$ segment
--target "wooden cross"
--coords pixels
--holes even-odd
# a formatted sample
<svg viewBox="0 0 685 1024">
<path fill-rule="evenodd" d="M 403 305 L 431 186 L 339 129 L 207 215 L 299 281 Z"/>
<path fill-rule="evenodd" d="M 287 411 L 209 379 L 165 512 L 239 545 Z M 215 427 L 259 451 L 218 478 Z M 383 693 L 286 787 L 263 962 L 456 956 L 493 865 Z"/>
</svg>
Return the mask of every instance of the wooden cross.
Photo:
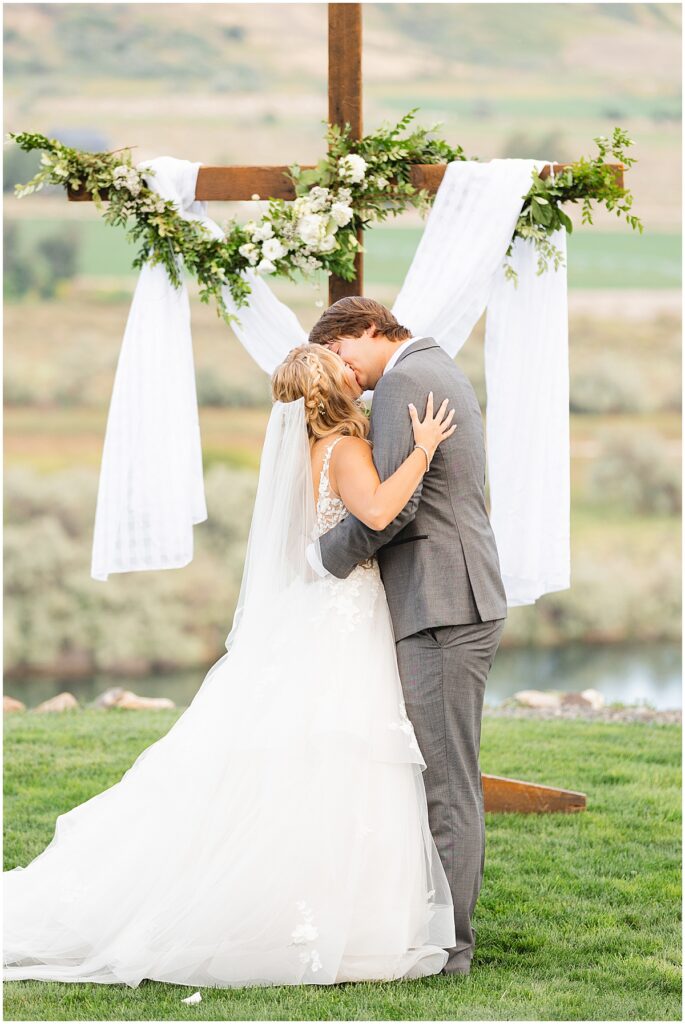
<svg viewBox="0 0 685 1024">
<path fill-rule="evenodd" d="M 342 126 L 349 122 L 352 138 L 362 138 L 362 3 L 328 3 L 328 122 Z M 256 193 L 263 198 L 295 199 L 295 188 L 287 176 L 287 166 L 262 166 L 235 165 L 231 166 L 201 166 L 198 170 L 195 199 L 205 201 L 232 201 L 249 200 Z M 355 257 L 356 280 L 346 281 L 334 274 L 329 276 L 329 305 L 345 295 L 363 295 L 363 253 L 358 251 Z M 417 189 L 425 189 L 431 194 L 436 194 L 446 169 L 446 164 L 423 165 L 414 163 L 410 169 L 410 183 Z M 91 200 L 91 195 L 82 190 L 72 190 L 67 193 L 70 200 Z M 618 185 L 623 186 L 623 164 L 612 164 Z M 539 178 L 546 179 L 550 172 L 550 164 L 540 170 Z M 568 164 L 554 164 L 554 173 L 560 173 Z M 357 239 L 362 244 L 362 229 L 357 232 Z M 303 170 L 313 169 L 314 165 L 301 165 Z"/>
<path fill-rule="evenodd" d="M 352 138 L 362 138 L 362 5 L 358 3 L 328 3 L 328 79 L 329 123 L 341 126 L 349 122 Z M 288 166 L 201 166 L 198 171 L 195 199 L 205 201 L 249 201 L 255 192 L 263 198 L 295 199 L 295 189 L 287 174 Z M 482 774 L 485 810 L 493 811 L 542 812 L 583 810 L 587 804 L 584 793 L 517 780 Z M 349 282 L 334 275 L 329 276 L 329 305 L 345 295 L 363 295 L 363 253 L 357 252 L 355 259 L 356 280 Z M 436 193 L 446 169 L 447 164 L 429 165 L 413 164 L 410 170 L 410 180 L 416 189 L 425 188 L 431 195 Z M 70 201 L 92 200 L 92 195 L 82 190 L 67 190 Z M 622 188 L 624 164 L 610 164 L 618 184 Z M 549 176 L 551 165 L 544 165 L 539 175 L 542 180 Z M 553 164 L 554 174 L 562 172 L 567 164 Z M 357 232 L 358 242 L 362 242 L 362 229 Z M 303 170 L 313 169 L 314 165 L 302 165 Z"/>
</svg>

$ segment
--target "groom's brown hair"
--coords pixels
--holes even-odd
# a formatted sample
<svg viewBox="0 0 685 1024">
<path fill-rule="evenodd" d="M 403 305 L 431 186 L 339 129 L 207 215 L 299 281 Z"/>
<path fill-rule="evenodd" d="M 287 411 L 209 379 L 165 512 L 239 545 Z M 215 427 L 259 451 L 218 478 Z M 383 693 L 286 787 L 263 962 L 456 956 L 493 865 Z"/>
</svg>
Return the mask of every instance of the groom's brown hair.
<svg viewBox="0 0 685 1024">
<path fill-rule="evenodd" d="M 412 336 L 411 331 L 399 323 L 390 310 L 375 300 L 361 296 L 347 296 L 338 300 L 327 308 L 313 327 L 309 335 L 309 343 L 326 345 L 342 336 L 358 338 L 373 325 L 376 329 L 376 333 L 383 335 L 392 341 L 404 341 Z"/>
</svg>

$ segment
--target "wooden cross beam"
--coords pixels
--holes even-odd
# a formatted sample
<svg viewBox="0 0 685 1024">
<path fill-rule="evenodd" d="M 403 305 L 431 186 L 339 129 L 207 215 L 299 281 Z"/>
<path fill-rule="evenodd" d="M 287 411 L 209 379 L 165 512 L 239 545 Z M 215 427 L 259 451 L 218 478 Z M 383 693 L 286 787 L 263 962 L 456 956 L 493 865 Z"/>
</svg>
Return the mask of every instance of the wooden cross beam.
<svg viewBox="0 0 685 1024">
<path fill-rule="evenodd" d="M 358 3 L 328 3 L 328 122 L 342 126 L 349 122 L 352 138 L 362 137 L 362 5 Z M 255 192 L 263 198 L 295 199 L 295 190 L 287 175 L 287 166 L 201 166 L 198 173 L 195 198 L 204 201 L 249 201 Z M 584 793 L 484 774 L 482 778 L 485 810 L 523 812 L 577 811 L 586 808 L 586 798 Z M 346 295 L 363 295 L 363 254 L 358 252 L 355 259 L 356 280 L 348 282 L 334 275 L 329 277 L 329 304 Z M 447 165 L 416 165 L 410 167 L 410 181 L 418 189 L 423 188 L 433 195 L 437 192 Z M 93 196 L 83 190 L 68 190 L 69 201 L 89 201 Z M 623 164 L 611 164 L 618 184 L 623 187 Z M 545 179 L 550 173 L 550 164 L 540 170 L 540 178 Z M 560 173 L 568 164 L 553 164 L 554 173 Z M 301 165 L 303 170 L 312 169 L 315 165 Z M 361 229 L 356 237 L 362 243 Z M 101 197 L 106 200 L 106 189 Z"/>
<path fill-rule="evenodd" d="M 342 127 L 348 121 L 353 139 L 362 137 L 362 3 L 328 3 L 328 122 Z M 198 169 L 195 199 L 205 201 L 248 201 L 256 192 L 261 198 L 295 199 L 295 190 L 287 175 L 287 166 L 264 166 L 235 165 L 231 166 L 203 166 Z M 358 251 L 355 257 L 356 279 L 349 282 L 333 274 L 329 278 L 329 304 L 346 295 L 363 295 L 363 253 Z M 425 189 L 431 194 L 436 194 L 447 166 L 413 164 L 410 170 L 410 182 L 416 189 Z M 67 190 L 70 201 L 92 200 L 92 195 L 83 190 Z M 623 164 L 612 165 L 618 185 L 623 186 Z M 550 165 L 544 165 L 539 175 L 542 180 L 549 176 Z M 553 164 L 554 174 L 560 173 L 568 164 Z M 301 165 L 303 170 L 313 169 L 315 165 Z M 361 245 L 363 232 L 357 231 L 357 238 Z M 101 197 L 106 200 L 106 189 Z"/>
</svg>

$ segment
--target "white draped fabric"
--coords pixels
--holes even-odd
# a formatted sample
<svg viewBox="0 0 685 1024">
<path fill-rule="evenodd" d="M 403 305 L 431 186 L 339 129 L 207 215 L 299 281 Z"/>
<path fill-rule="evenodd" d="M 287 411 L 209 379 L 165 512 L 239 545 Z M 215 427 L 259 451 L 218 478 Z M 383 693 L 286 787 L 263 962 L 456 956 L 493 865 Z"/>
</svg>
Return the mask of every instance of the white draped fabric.
<svg viewBox="0 0 685 1024">
<path fill-rule="evenodd" d="M 534 245 L 518 238 L 509 259 L 518 275 L 518 288 L 505 277 L 502 263 L 534 171 L 553 160 L 504 159 L 487 162 L 458 161 L 448 164 L 416 252 L 392 311 L 415 336 L 430 335 L 454 357 L 486 310 L 485 370 L 487 394 L 486 414 L 491 514 L 509 606 L 531 604 L 541 595 L 570 586 L 568 335 L 566 266 L 538 275 Z M 94 534 L 92 577 L 105 581 L 109 572 L 179 567 L 193 559 L 193 524 L 206 518 L 187 290 L 174 288 L 162 267 L 143 268 L 135 293 L 117 369 L 104 446 Z M 305 343 L 308 335 L 291 309 L 278 300 L 264 278 L 250 269 L 244 273 L 252 289 L 248 306 L 237 308 L 227 286 L 222 290 L 227 307 L 241 319 L 232 329 L 263 371 L 271 373 L 292 347 Z M 184 217 L 200 220 L 218 239 L 224 233 L 206 214 L 206 203 L 194 201 L 198 164 L 163 156 L 138 166 L 155 168 L 145 182 L 174 203 Z M 566 232 L 555 231 L 550 241 L 566 254 Z"/>
</svg>

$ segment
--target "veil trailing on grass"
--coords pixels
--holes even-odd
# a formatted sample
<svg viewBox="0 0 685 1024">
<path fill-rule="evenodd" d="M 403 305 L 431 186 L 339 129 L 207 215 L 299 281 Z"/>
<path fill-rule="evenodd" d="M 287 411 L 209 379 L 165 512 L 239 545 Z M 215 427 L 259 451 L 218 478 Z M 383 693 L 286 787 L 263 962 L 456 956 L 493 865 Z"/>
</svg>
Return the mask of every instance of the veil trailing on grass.
<svg viewBox="0 0 685 1024">
<path fill-rule="evenodd" d="M 553 160 L 504 159 L 487 162 L 457 161 L 448 164 L 428 217 L 420 243 L 392 311 L 413 335 L 432 336 L 453 357 L 460 350 L 483 313 L 487 311 L 485 339 L 486 423 L 492 521 L 508 605 L 530 604 L 546 593 L 570 586 L 570 481 L 567 284 L 566 264 L 537 273 L 537 253 L 531 241 L 516 238 L 509 261 L 519 277 L 517 287 L 505 276 L 503 261 L 534 172 Z M 136 288 L 117 369 L 107 425 L 98 492 L 91 575 L 102 581 L 112 572 L 181 567 L 193 557 L 193 525 L 206 518 L 192 348 L 186 286 L 177 291 L 160 265 L 143 268 Z M 232 329 L 263 371 L 271 373 L 293 347 L 305 343 L 308 336 L 291 309 L 278 300 L 265 279 L 249 268 L 244 274 L 252 290 L 247 307 L 236 308 L 227 285 L 223 290 L 224 301 L 240 320 Z M 224 236 L 219 226 L 206 215 L 207 204 L 194 199 L 199 164 L 162 156 L 138 166 L 154 168 L 146 183 L 175 204 L 184 217 L 200 220 L 216 239 Z M 562 227 L 551 236 L 551 242 L 566 255 L 566 232 Z"/>
</svg>

